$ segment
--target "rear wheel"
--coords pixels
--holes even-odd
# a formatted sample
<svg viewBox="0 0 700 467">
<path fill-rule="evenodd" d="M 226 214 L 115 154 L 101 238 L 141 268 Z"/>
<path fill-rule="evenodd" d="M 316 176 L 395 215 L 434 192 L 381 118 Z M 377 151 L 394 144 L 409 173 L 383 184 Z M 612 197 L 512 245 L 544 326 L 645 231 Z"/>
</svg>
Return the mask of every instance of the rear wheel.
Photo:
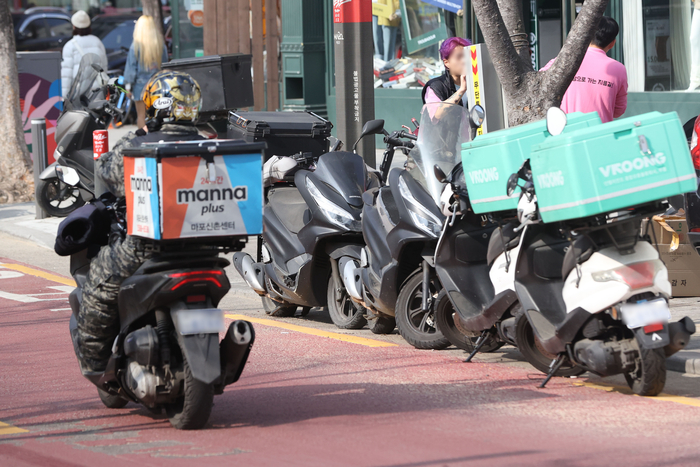
<svg viewBox="0 0 700 467">
<path fill-rule="evenodd" d="M 516 314 L 516 343 L 519 350 L 528 362 L 539 371 L 545 374 L 549 373 L 551 362 L 558 357 L 546 351 L 542 346 L 525 314 L 522 312 Z M 572 363 L 567 357 L 565 361 L 553 376 L 565 377 L 576 376 L 584 373 L 586 370 Z"/>
<path fill-rule="evenodd" d="M 184 389 L 184 394 L 173 404 L 166 406 L 166 412 L 173 427 L 178 429 L 189 430 L 199 429 L 205 426 L 209 418 L 213 405 L 214 390 L 213 385 L 204 383 L 194 378 L 187 361 L 183 353 Z"/>
<path fill-rule="evenodd" d="M 328 285 L 327 298 L 327 306 L 329 313 L 331 319 L 336 326 L 342 329 L 360 329 L 364 327 L 367 322 L 365 318 L 365 309 L 360 305 L 354 302 L 344 287 L 336 287 L 334 278 L 331 274 Z"/>
<path fill-rule="evenodd" d="M 662 392 L 665 385 L 666 377 L 666 358 L 663 347 L 658 349 L 640 349 L 640 357 L 637 363 L 637 367 L 635 371 L 625 374 L 626 381 L 634 393 L 641 396 L 655 396 Z"/>
<path fill-rule="evenodd" d="M 274 317 L 292 317 L 296 314 L 297 306 L 289 303 L 275 301 L 265 295 L 262 299 L 263 308 L 267 314 Z"/>
<path fill-rule="evenodd" d="M 395 310 L 397 326 L 402 337 L 410 344 L 418 349 L 427 349 L 440 350 L 448 347 L 451 343 L 436 326 L 432 305 L 426 313 L 422 308 L 423 291 L 422 293 L 423 282 L 422 271 L 417 271 L 404 284 L 399 293 Z M 431 295 L 437 295 L 437 285 L 431 281 L 430 290 Z"/>
<path fill-rule="evenodd" d="M 454 313 L 456 312 L 453 305 L 447 296 L 447 292 L 443 289 L 438 296 L 434 307 L 435 313 L 435 320 L 438 330 L 449 340 L 451 344 L 458 348 L 469 352 L 473 351 L 479 337 L 471 337 L 464 334 L 457 328 L 454 322 Z M 481 347 L 480 352 L 485 353 L 494 352 L 505 344 L 492 335 L 489 335 L 485 344 Z"/>
<path fill-rule="evenodd" d="M 386 316 L 379 316 L 372 319 L 367 320 L 368 326 L 371 332 L 378 335 L 387 334 L 392 333 L 396 326 L 396 322 L 395 318 Z"/>
<path fill-rule="evenodd" d="M 107 408 L 114 409 L 119 409 L 124 407 L 128 404 L 128 400 L 116 395 L 113 395 L 97 387 L 98 394 L 102 402 Z"/>
</svg>

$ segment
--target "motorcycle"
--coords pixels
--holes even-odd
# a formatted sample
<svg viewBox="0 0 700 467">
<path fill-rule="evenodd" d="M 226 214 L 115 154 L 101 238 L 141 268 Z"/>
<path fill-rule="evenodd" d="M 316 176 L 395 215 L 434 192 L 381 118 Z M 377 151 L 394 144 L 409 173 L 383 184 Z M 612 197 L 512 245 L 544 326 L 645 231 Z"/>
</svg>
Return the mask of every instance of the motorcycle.
<svg viewBox="0 0 700 467">
<path fill-rule="evenodd" d="M 231 288 L 224 269 L 231 263 L 220 255 L 240 251 L 245 245 L 245 237 L 224 237 L 211 240 L 203 238 L 195 242 L 151 242 L 145 247 L 155 253 L 136 272 L 121 284 L 118 296 L 119 323 L 120 331 L 112 347 L 112 352 L 104 372 L 82 371 L 84 376 L 97 387 L 99 397 L 107 408 L 122 408 L 130 401 L 142 404 L 155 414 L 165 410 L 171 424 L 177 429 L 199 429 L 205 425 L 211 412 L 214 395 L 222 394 L 225 387 L 236 382 L 240 377 L 255 339 L 254 327 L 245 320 L 235 320 L 226 329 L 223 311 L 215 307 Z M 78 356 L 78 316 L 82 300 L 82 293 L 90 267 L 91 247 L 70 256 L 70 271 L 77 285 L 69 297 L 72 314 L 69 327 L 75 350 Z M 126 200 L 119 198 L 106 201 L 106 212 L 112 222 L 112 234 L 126 235 Z M 78 172 L 70 167 L 58 167 L 57 172 L 63 183 L 74 187 L 82 184 Z M 219 343 L 219 334 L 226 330 L 224 338 Z"/>
<path fill-rule="evenodd" d="M 93 54 L 87 54 L 82 57 L 78 72 L 64 101 L 64 110 L 57 120 L 55 138 L 57 145 L 54 155 L 55 161 L 40 174 L 37 203 L 49 216 L 64 217 L 93 198 L 94 182 L 93 130 L 105 130 L 113 118 L 122 113 L 116 105 L 121 95 L 115 79 L 110 79 L 101 68 L 99 58 Z M 59 179 L 56 170 L 60 166 L 75 169 L 86 189 L 68 186 Z"/>
<path fill-rule="evenodd" d="M 515 289 L 524 311 L 516 317 L 515 332 L 517 346 L 528 362 L 547 375 L 540 387 L 544 387 L 563 365 L 575 366 L 601 376 L 623 374 L 632 391 L 637 395 L 654 396 L 662 392 L 666 377 L 666 358 L 684 348 L 695 331 L 694 323 L 687 317 L 671 324 L 668 303 L 671 291 L 667 270 L 650 241 L 648 231 L 640 235 L 642 218 L 664 211 L 666 206 L 662 202 L 647 203 L 621 212 L 548 224 L 540 223 L 536 195 L 528 160 L 518 172 L 509 177 L 507 188 L 509 196 L 520 186 L 521 190 L 518 212 L 520 222 L 524 225 L 520 249 L 515 267 Z M 566 124 L 566 115 L 558 109 L 550 109 L 547 114 L 547 128 L 551 135 L 561 134 Z"/>
<path fill-rule="evenodd" d="M 337 141 L 329 152 L 316 158 L 309 153 L 302 153 L 289 157 L 269 159 L 265 166 L 267 191 L 263 217 L 264 231 L 259 242 L 257 261 L 246 252 L 235 253 L 233 260 L 236 269 L 249 286 L 261 297 L 264 309 L 270 316 L 283 317 L 294 316 L 299 306 L 305 315 L 313 307 L 327 307 L 333 323 L 341 329 L 360 329 L 366 324 L 364 308 L 350 299 L 350 289 L 356 284 L 347 282 L 341 273 L 348 265 L 359 261 L 364 242 L 361 229 L 362 193 L 377 183 L 377 178 L 366 166 L 361 156 L 353 152 L 341 151 Z M 275 174 L 270 182 L 270 173 Z"/>
<path fill-rule="evenodd" d="M 384 132 L 387 146 L 381 168 L 386 185 L 368 191 L 363 195 L 364 203 L 362 228 L 366 244 L 358 268 L 346 270 L 345 275 L 348 281 L 355 277 L 357 294 L 352 297 L 370 310 L 370 329 L 377 334 L 391 332 L 396 325 L 404 339 L 416 348 L 427 349 L 439 349 L 447 347 L 450 343 L 437 328 L 434 317 L 433 304 L 442 287 L 434 270 L 434 253 L 445 217 L 439 208 L 443 184 L 433 177 L 433 166 L 437 164 L 447 173 L 458 163 L 462 142 L 470 140 L 472 131 L 483 121 L 483 109 L 472 109 L 473 118 L 467 118 L 463 107 L 444 103 L 426 104 L 422 110 L 419 137 L 399 131 L 389 134 L 377 125 L 373 126 L 377 133 Z M 403 169 L 390 169 L 394 151 L 400 148 L 409 156 Z"/>
</svg>

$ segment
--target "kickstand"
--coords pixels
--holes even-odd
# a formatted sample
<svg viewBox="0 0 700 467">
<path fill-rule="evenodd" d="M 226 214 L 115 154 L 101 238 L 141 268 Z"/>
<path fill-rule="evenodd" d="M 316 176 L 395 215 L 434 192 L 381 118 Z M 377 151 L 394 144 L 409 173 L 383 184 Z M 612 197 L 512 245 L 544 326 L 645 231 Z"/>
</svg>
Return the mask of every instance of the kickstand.
<svg viewBox="0 0 700 467">
<path fill-rule="evenodd" d="M 489 332 L 489 330 L 484 330 L 481 335 L 478 339 L 474 348 L 474 349 L 464 362 L 470 362 L 472 359 L 479 351 L 483 346 L 487 340 Z"/>
<path fill-rule="evenodd" d="M 565 355 L 561 354 L 555 359 L 554 359 L 550 365 L 550 369 L 545 379 L 538 388 L 544 388 L 550 380 L 563 364 L 565 360 Z"/>
</svg>

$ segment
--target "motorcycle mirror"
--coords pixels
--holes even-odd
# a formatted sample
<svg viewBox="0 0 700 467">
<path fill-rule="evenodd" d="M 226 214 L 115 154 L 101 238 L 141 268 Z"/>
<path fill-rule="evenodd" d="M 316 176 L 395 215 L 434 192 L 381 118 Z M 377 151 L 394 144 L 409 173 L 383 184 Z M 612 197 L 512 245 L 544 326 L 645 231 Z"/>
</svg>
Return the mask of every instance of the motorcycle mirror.
<svg viewBox="0 0 700 467">
<path fill-rule="evenodd" d="M 64 183 L 70 186 L 76 187 L 80 183 L 80 179 L 79 175 L 75 169 L 69 167 L 61 166 L 57 166 L 56 171 L 57 177 Z"/>
<path fill-rule="evenodd" d="M 446 183 L 447 181 L 447 176 L 438 164 L 434 164 L 434 174 L 437 180 L 441 183 Z"/>
<path fill-rule="evenodd" d="M 485 111 L 482 106 L 477 104 L 472 107 L 470 111 L 470 123 L 473 128 L 477 128 L 481 127 L 484 121 L 485 117 Z"/>
<path fill-rule="evenodd" d="M 378 134 L 383 132 L 384 128 L 384 120 L 379 119 L 367 121 L 364 125 L 360 136 L 353 146 L 353 152 L 356 152 L 356 147 L 364 136 Z"/>
<path fill-rule="evenodd" d="M 546 124 L 547 130 L 550 135 L 555 136 L 560 135 L 564 130 L 566 126 L 567 122 L 567 117 L 564 111 L 557 107 L 552 107 L 547 110 L 546 117 Z"/>
<path fill-rule="evenodd" d="M 513 173 L 508 179 L 507 184 L 507 193 L 508 197 L 511 197 L 515 191 L 515 190 L 518 186 L 519 175 L 517 173 Z"/>
</svg>

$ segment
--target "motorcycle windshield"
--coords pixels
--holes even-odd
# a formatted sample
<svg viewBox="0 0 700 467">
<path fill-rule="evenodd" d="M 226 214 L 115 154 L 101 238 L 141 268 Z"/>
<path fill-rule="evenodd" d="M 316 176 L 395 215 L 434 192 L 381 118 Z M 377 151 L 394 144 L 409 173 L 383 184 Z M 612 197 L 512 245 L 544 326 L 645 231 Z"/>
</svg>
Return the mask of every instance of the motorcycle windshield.
<svg viewBox="0 0 700 467">
<path fill-rule="evenodd" d="M 64 104 L 65 110 L 76 110 L 85 109 L 91 101 L 98 98 L 102 98 L 102 93 L 101 86 L 106 83 L 105 74 L 98 71 L 102 66 L 100 58 L 95 54 L 87 54 L 82 57 L 77 74 L 65 99 Z M 98 66 L 97 70 L 93 65 Z"/>
<path fill-rule="evenodd" d="M 463 106 L 441 102 L 424 104 L 421 114 L 419 135 L 414 147 L 409 153 L 406 168 L 411 176 L 426 189 L 438 206 L 444 184 L 438 181 L 434 174 L 434 166 L 438 165 L 447 176 L 461 160 L 461 144 L 470 141 L 469 121 L 467 109 Z"/>
</svg>

